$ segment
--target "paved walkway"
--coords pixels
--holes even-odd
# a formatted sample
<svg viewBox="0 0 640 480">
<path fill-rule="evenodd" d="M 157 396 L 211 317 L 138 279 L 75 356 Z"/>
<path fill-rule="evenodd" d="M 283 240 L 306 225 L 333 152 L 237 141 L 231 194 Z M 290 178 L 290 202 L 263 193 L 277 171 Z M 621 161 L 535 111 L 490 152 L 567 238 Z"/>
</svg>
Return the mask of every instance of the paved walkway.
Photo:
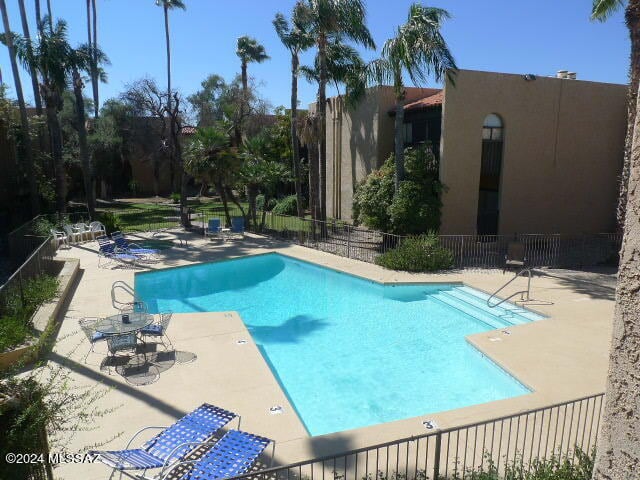
<svg viewBox="0 0 640 480">
<path fill-rule="evenodd" d="M 96 243 L 91 242 L 57 252 L 59 257 L 79 258 L 82 270 L 60 329 L 59 340 L 50 359 L 53 364 L 65 364 L 75 385 L 106 390 L 99 406 L 116 410 L 97 419 L 94 431 L 80 432 L 59 449 L 74 451 L 108 440 L 121 433 L 121 437 L 107 443 L 106 448 L 121 448 L 133 433 L 144 426 L 166 425 L 203 402 L 212 403 L 242 414 L 243 429 L 277 440 L 276 462 L 285 463 L 360 447 L 424 432 L 422 419 L 435 419 L 442 428 L 491 418 L 604 391 L 613 307 L 615 277 L 611 272 L 544 271 L 534 278 L 530 307 L 548 316 L 545 320 L 510 328 L 510 336 L 496 331 L 469 336 L 469 341 L 521 381 L 535 390 L 532 394 L 446 412 L 425 412 L 422 416 L 324 436 L 310 438 L 237 314 L 233 312 L 175 314 L 170 329 L 170 335 L 179 354 L 176 358 L 159 361 L 154 382 L 141 386 L 140 376 L 122 376 L 116 368 L 107 369 L 104 364 L 105 346 L 101 345 L 83 362 L 88 346 L 77 326 L 77 319 L 86 316 L 105 316 L 114 313 L 110 297 L 110 284 L 119 279 L 133 285 L 134 270 L 118 268 L 104 269 L 97 267 Z M 496 271 L 461 271 L 442 274 L 416 274 L 388 271 L 377 266 L 255 236 L 247 236 L 243 241 L 223 243 L 205 240 L 194 235 L 187 246 L 176 245 L 162 253 L 162 261 L 148 268 L 158 269 L 272 251 L 276 251 L 382 282 L 462 282 L 487 292 L 497 289 L 509 278 Z M 84 480 L 107 478 L 109 473 L 103 465 L 65 465 L 55 471 L 61 478 Z M 284 406 L 284 413 L 274 416 L 268 409 L 275 405 Z M 524 286 L 525 279 L 519 279 L 507 294 Z M 176 235 L 166 232 L 153 238 L 175 239 Z"/>
</svg>

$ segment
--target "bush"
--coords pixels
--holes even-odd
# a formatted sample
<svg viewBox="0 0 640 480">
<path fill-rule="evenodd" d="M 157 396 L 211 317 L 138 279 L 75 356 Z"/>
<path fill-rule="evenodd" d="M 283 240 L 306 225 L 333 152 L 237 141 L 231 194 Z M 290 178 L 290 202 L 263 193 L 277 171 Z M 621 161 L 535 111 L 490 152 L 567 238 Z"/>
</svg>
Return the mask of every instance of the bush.
<svg viewBox="0 0 640 480">
<path fill-rule="evenodd" d="M 376 263 L 386 268 L 394 270 L 400 270 L 412 272 L 428 272 L 442 270 L 451 268 L 453 264 L 453 257 L 452 252 L 440 245 L 438 237 L 435 234 L 431 233 L 426 235 L 421 235 L 404 239 L 399 246 L 383 254 L 376 258 Z"/>
<path fill-rule="evenodd" d="M 19 345 L 24 342 L 30 333 L 30 319 L 40 305 L 51 300 L 56 296 L 58 288 L 58 278 L 48 275 L 42 275 L 24 282 L 22 294 L 15 286 L 6 294 L 0 307 L 3 315 L 0 319 L 0 351 Z"/>
<path fill-rule="evenodd" d="M 288 215 L 293 216 L 297 215 L 297 200 L 295 195 L 291 195 L 279 200 L 271 212 L 281 215 Z"/>
<path fill-rule="evenodd" d="M 262 211 L 265 207 L 265 195 L 263 194 L 259 194 L 256 198 L 256 208 L 258 211 Z M 274 198 L 270 198 L 268 203 L 265 210 L 270 211 L 274 209 L 277 204 L 277 200 Z"/>
<path fill-rule="evenodd" d="M 179 193 L 174 192 L 169 195 L 170 200 L 174 203 L 179 203 L 180 201 L 180 197 L 181 197 L 180 193 Z"/>
<path fill-rule="evenodd" d="M 417 148 L 408 148 L 405 152 L 405 178 L 401 183 L 397 193 L 394 190 L 395 167 L 394 162 L 394 155 L 391 155 L 380 169 L 372 172 L 355 191 L 353 212 L 356 223 L 361 223 L 370 228 L 398 234 L 418 234 L 429 231 L 437 231 L 440 225 L 441 200 L 440 196 L 444 187 L 439 181 L 438 164 L 429 146 L 422 146 Z"/>
<path fill-rule="evenodd" d="M 47 237 L 51 234 L 51 230 L 56 228 L 55 223 L 49 220 L 45 217 L 40 217 L 32 224 L 31 230 L 34 235 L 43 236 Z"/>
<path fill-rule="evenodd" d="M 112 212 L 105 212 L 100 215 L 100 220 L 105 227 L 107 234 L 109 234 L 115 231 L 118 231 L 122 229 L 121 222 L 120 224 L 120 219 L 116 213 Z"/>
</svg>

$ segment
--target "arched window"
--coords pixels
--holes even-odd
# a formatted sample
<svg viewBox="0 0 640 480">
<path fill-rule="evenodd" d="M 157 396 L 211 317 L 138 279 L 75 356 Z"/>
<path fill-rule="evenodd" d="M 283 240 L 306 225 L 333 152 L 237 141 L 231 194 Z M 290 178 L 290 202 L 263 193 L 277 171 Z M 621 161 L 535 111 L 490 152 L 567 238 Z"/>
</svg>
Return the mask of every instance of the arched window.
<svg viewBox="0 0 640 480">
<path fill-rule="evenodd" d="M 494 112 L 485 117 L 482 127 L 482 150 L 478 205 L 477 232 L 482 235 L 493 235 L 498 234 L 500 203 L 500 181 L 502 165 L 503 147 L 503 136 L 504 130 L 502 118 Z"/>
<path fill-rule="evenodd" d="M 483 131 L 482 136 L 483 140 L 502 140 L 503 130 L 503 123 L 501 118 L 497 114 L 491 113 L 485 117 L 483 124 Z"/>
</svg>

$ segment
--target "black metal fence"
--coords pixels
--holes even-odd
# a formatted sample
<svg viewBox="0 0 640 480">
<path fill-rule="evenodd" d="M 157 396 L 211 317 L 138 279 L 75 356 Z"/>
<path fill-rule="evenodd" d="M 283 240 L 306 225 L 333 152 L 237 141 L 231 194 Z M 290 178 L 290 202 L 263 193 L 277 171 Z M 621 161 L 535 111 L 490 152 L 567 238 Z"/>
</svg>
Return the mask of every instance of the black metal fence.
<svg viewBox="0 0 640 480">
<path fill-rule="evenodd" d="M 45 274 L 55 275 L 56 262 L 54 262 L 54 258 L 57 246 L 51 236 L 39 240 L 41 242 L 24 262 L 7 280 L 4 284 L 0 286 L 0 315 L 2 315 L 8 307 L 15 308 L 14 302 L 18 302 L 23 306 L 25 305 L 24 290 L 27 281 Z"/>
<path fill-rule="evenodd" d="M 566 402 L 455 428 L 434 428 L 427 433 L 358 449 L 252 472 L 232 479 L 275 480 L 387 480 L 468 479 L 523 478 L 527 473 L 559 465 L 566 462 L 588 470 L 592 466 L 605 394 L 598 394 Z"/>
</svg>

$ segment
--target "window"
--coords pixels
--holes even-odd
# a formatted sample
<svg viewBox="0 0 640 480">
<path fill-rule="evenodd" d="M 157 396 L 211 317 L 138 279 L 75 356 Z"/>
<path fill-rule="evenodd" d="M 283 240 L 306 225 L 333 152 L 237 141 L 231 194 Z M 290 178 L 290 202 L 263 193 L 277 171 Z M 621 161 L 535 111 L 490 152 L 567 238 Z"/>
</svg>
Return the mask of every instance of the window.
<svg viewBox="0 0 640 480">
<path fill-rule="evenodd" d="M 404 143 L 407 144 L 411 144 L 412 142 L 412 123 L 404 123 Z"/>
<path fill-rule="evenodd" d="M 482 136 L 483 140 L 490 140 L 501 141 L 503 134 L 503 124 L 501 119 L 498 115 L 494 114 L 489 114 L 484 120 L 483 125 L 483 129 Z"/>
</svg>

